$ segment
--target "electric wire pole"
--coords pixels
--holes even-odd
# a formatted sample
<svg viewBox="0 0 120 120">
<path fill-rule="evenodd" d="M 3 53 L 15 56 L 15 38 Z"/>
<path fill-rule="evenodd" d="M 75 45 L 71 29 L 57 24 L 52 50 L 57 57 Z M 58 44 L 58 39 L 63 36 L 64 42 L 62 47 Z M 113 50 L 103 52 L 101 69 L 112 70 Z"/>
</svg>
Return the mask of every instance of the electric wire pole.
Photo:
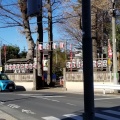
<svg viewBox="0 0 120 120">
<path fill-rule="evenodd" d="M 84 86 L 84 120 L 94 120 L 94 94 L 93 77 L 93 60 L 92 49 L 92 45 L 91 28 L 91 0 L 82 0 L 82 24 L 83 36 L 82 40 L 83 44 L 83 70 Z"/>
<path fill-rule="evenodd" d="M 116 21 L 116 15 L 115 4 L 115 0 L 112 0 L 112 35 L 113 49 L 113 72 L 114 80 L 114 84 L 118 84 L 117 75 L 117 57 L 116 44 L 116 25 L 115 27 Z"/>
<path fill-rule="evenodd" d="M 2 41 L 0 41 L 0 74 L 2 70 L 2 66 L 1 55 L 2 43 Z"/>
</svg>

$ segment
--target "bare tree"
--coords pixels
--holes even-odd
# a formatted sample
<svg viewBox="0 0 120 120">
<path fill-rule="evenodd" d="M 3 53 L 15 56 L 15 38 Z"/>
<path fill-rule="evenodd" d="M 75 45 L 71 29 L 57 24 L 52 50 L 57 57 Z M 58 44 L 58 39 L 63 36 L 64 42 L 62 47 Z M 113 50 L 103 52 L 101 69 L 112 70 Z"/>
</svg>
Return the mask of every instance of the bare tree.
<svg viewBox="0 0 120 120">
<path fill-rule="evenodd" d="M 34 47 L 35 47 L 33 39 L 31 35 L 31 33 L 29 21 L 27 14 L 27 0 L 19 0 L 19 6 L 22 14 L 23 22 L 23 26 L 26 38 L 28 45 L 27 59 L 33 59 L 34 55 Z"/>
<path fill-rule="evenodd" d="M 62 34 L 60 35 L 62 35 L 61 39 L 65 39 L 72 43 L 73 43 L 74 46 L 78 48 L 81 48 L 82 46 L 82 37 L 81 22 L 82 13 L 81 8 L 81 0 L 79 0 L 76 2 L 73 0 L 69 0 L 71 1 L 63 1 L 62 7 L 63 5 L 63 10 L 61 11 L 63 15 L 61 19 L 62 19 L 58 24 L 58 26 L 60 26 L 58 29 L 60 30 Z"/>
<path fill-rule="evenodd" d="M 10 2 L 8 1 L 4 2 L 4 4 L 1 4 L 0 9 L 1 7 L 0 17 L 0 21 L 2 25 L 0 28 L 16 27 L 20 27 L 23 28 L 22 34 L 23 32 L 25 36 L 27 41 L 28 46 L 28 50 L 26 58 L 29 59 L 33 59 L 34 42 L 32 37 L 31 34 L 30 25 L 29 20 L 27 14 L 27 8 L 26 4 L 27 6 L 26 0 L 18 0 L 18 2 L 15 1 L 17 0 L 11 0 Z M 19 8 L 18 6 L 19 4 Z"/>
</svg>

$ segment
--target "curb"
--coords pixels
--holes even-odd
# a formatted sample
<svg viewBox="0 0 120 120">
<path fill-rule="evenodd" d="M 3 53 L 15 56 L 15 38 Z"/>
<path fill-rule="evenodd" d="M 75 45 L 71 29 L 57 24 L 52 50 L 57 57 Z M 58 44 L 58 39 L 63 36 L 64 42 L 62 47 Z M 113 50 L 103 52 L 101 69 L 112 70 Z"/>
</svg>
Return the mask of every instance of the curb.
<svg viewBox="0 0 120 120">
<path fill-rule="evenodd" d="M 19 120 L 6 113 L 0 110 L 0 120 Z"/>
</svg>

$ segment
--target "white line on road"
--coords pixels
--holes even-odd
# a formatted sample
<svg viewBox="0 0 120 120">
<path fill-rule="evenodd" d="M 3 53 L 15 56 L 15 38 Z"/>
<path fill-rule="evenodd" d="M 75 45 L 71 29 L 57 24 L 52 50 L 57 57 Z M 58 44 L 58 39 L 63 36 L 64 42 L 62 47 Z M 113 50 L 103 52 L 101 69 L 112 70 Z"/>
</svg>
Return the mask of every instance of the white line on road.
<svg viewBox="0 0 120 120">
<path fill-rule="evenodd" d="M 75 104 L 67 103 L 66 104 L 73 106 L 77 106 Z"/>
<path fill-rule="evenodd" d="M 46 98 L 41 98 L 46 100 L 50 100 L 52 99 Z"/>
<path fill-rule="evenodd" d="M 27 96 L 38 95 L 43 95 L 41 94 L 18 94 L 16 95 Z"/>
<path fill-rule="evenodd" d="M 12 108 L 16 108 L 17 109 L 21 107 L 15 104 L 8 104 L 7 106 L 11 107 Z"/>
<path fill-rule="evenodd" d="M 115 99 L 120 99 L 120 97 L 112 97 L 108 98 L 97 98 L 93 100 L 103 100 L 112 99 L 110 100 Z"/>
<path fill-rule="evenodd" d="M 63 116 L 71 118 L 75 120 L 82 120 L 84 119 L 80 116 L 73 114 L 67 114 L 63 115 Z"/>
<path fill-rule="evenodd" d="M 52 98 L 55 97 L 66 97 L 64 96 L 54 96 L 50 95 L 52 96 L 41 96 L 44 97 Z"/>
<path fill-rule="evenodd" d="M 42 117 L 42 119 L 47 120 L 59 120 L 61 119 L 51 116 L 47 116 L 49 117 Z"/>
<path fill-rule="evenodd" d="M 51 100 L 54 102 L 59 102 L 61 101 L 55 100 Z"/>
<path fill-rule="evenodd" d="M 0 102 L 0 105 L 3 105 L 4 103 L 5 102 Z"/>
</svg>

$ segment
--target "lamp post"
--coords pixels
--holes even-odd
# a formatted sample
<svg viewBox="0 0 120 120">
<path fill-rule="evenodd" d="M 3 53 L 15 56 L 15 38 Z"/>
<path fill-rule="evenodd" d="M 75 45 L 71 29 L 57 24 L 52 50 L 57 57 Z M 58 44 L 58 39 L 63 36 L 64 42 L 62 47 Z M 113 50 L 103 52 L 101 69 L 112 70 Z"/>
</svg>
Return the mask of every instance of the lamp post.
<svg viewBox="0 0 120 120">
<path fill-rule="evenodd" d="M 116 15 L 115 4 L 115 0 L 112 0 L 112 36 L 113 50 L 113 72 L 114 84 L 118 84 L 117 75 L 117 58 L 116 45 L 116 28 L 115 24 L 116 20 Z"/>
</svg>

